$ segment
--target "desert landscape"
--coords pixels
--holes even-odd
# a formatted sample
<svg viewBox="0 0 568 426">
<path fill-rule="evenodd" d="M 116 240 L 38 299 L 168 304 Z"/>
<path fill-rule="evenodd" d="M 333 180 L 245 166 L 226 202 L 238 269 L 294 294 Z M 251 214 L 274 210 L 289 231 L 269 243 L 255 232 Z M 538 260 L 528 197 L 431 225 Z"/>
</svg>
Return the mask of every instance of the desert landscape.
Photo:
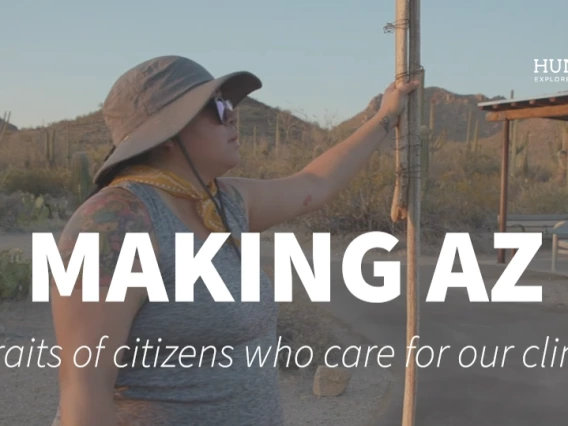
<svg viewBox="0 0 568 426">
<path fill-rule="evenodd" d="M 395 177 L 394 140 L 369 159 L 368 165 L 344 192 L 323 209 L 264 234 L 263 266 L 271 272 L 270 250 L 274 231 L 294 232 L 308 256 L 311 252 L 311 232 L 331 232 L 333 241 L 332 303 L 313 308 L 297 284 L 298 298 L 282 307 L 279 333 L 295 349 L 307 344 L 317 352 L 309 368 L 281 368 L 283 401 L 288 425 L 382 425 L 399 424 L 403 377 L 405 309 L 403 296 L 395 303 L 380 307 L 365 305 L 345 292 L 340 270 L 342 253 L 350 240 L 365 232 L 378 230 L 394 234 L 401 242 L 391 254 L 370 254 L 362 268 L 372 282 L 372 260 L 396 259 L 405 264 L 405 223 L 392 223 L 390 213 Z M 100 110 L 37 128 L 18 128 L 5 113 L 0 127 L 0 346 L 27 345 L 32 337 L 52 345 L 54 341 L 49 305 L 29 301 L 31 233 L 41 231 L 59 233 L 72 213 L 92 189 L 91 177 L 112 145 Z M 477 104 L 491 99 L 479 94 L 455 94 L 437 86 L 424 89 L 424 112 L 422 137 L 423 147 L 421 176 L 423 180 L 420 271 L 425 295 L 446 232 L 469 232 L 488 288 L 498 279 L 506 265 L 497 265 L 492 233 L 498 230 L 502 125 L 488 122 Z M 418 411 L 421 425 L 452 424 L 462 411 L 472 409 L 467 419 L 476 425 L 472 405 L 490 411 L 494 425 L 544 424 L 544 417 L 556 425 L 563 405 L 560 390 L 568 378 L 563 370 L 524 370 L 517 360 L 489 378 L 482 369 L 456 370 L 454 366 L 421 375 Z M 541 344 L 546 335 L 561 336 L 568 305 L 566 258 L 559 259 L 558 273 L 550 274 L 550 240 L 546 240 L 520 283 L 543 286 L 543 303 L 520 306 L 512 304 L 485 306 L 474 311 L 463 294 L 451 294 L 451 303 L 424 307 L 423 335 L 438 345 L 473 342 L 497 345 L 515 341 L 517 345 Z M 232 174 L 267 179 L 291 174 L 331 146 L 337 144 L 378 111 L 382 95 L 378 95 L 355 117 L 323 127 L 299 112 L 284 110 L 247 98 L 238 108 L 238 125 L 243 163 Z M 568 126 L 563 122 L 540 119 L 525 119 L 512 123 L 509 189 L 509 214 L 568 214 L 566 155 L 568 148 Z M 45 368 L 1 368 L 0 373 L 0 425 L 50 425 L 56 409 L 58 395 L 56 370 Z M 332 397 L 314 387 L 325 348 L 335 344 L 350 346 L 394 345 L 398 354 L 392 367 L 350 368 Z M 499 409 L 493 398 L 506 392 Z M 544 386 L 535 391 L 538 381 Z"/>
</svg>

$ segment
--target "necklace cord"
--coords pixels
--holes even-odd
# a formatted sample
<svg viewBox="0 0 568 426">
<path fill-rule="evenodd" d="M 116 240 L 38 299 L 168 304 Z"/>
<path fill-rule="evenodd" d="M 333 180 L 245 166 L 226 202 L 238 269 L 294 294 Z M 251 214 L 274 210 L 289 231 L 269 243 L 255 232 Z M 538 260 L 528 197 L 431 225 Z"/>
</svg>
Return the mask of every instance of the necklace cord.
<svg viewBox="0 0 568 426">
<path fill-rule="evenodd" d="M 212 195 L 207 186 L 203 181 L 199 174 L 190 157 L 185 147 L 181 142 L 179 136 L 175 136 L 174 139 L 178 144 L 185 158 L 200 184 L 206 192 L 213 202 L 218 212 L 227 231 L 231 233 L 231 230 L 226 217 L 224 205 L 223 200 L 223 196 L 222 191 L 218 190 L 219 198 L 219 204 L 216 199 L 213 195 Z M 234 238 L 229 238 L 231 244 L 237 255 L 240 260 L 241 257 L 241 253 L 239 249 L 233 239 Z M 218 182 L 216 177 L 214 181 L 219 190 Z"/>
</svg>

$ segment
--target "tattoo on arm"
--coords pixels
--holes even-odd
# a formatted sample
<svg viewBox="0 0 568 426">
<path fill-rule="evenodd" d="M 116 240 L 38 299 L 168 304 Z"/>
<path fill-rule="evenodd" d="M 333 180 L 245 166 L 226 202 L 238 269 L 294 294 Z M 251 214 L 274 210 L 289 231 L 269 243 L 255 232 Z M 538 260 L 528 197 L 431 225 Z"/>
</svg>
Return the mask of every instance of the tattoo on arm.
<svg viewBox="0 0 568 426">
<path fill-rule="evenodd" d="M 152 225 L 144 207 L 134 195 L 124 190 L 119 189 L 108 193 L 100 193 L 92 197 L 77 210 L 65 228 L 60 239 L 59 248 L 63 262 L 66 267 L 71 257 L 79 233 L 88 232 L 99 233 L 100 249 L 100 285 L 104 287 L 110 285 L 121 248 L 126 232 L 148 232 L 152 236 Z"/>
<path fill-rule="evenodd" d="M 307 194 L 309 195 L 304 199 L 303 203 L 302 203 L 304 207 L 306 207 L 311 203 L 312 199 L 312 195 L 311 194 Z"/>
</svg>

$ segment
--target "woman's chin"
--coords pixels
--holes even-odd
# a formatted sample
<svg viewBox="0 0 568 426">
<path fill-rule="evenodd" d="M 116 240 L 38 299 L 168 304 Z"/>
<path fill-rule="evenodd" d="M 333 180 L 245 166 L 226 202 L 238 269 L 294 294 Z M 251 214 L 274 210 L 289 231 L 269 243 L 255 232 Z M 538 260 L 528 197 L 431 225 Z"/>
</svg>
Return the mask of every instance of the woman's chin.
<svg viewBox="0 0 568 426">
<path fill-rule="evenodd" d="M 224 174 L 237 167 L 241 164 L 241 158 L 239 154 L 238 153 L 234 153 L 234 155 L 228 156 L 222 164 L 221 167 L 223 170 L 223 174 Z"/>
</svg>

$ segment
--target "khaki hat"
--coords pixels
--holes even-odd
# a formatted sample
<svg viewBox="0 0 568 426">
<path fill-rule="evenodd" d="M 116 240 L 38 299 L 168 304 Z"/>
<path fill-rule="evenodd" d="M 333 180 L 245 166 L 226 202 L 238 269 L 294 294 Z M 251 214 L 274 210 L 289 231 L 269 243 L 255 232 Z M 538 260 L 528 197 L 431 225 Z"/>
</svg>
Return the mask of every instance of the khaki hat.
<svg viewBox="0 0 568 426">
<path fill-rule="evenodd" d="M 217 90 L 222 89 L 224 97 L 236 105 L 250 93 L 262 87 L 260 79 L 252 73 L 245 71 L 238 71 L 215 78 L 203 66 L 188 58 L 177 56 L 161 56 L 146 61 L 125 72 L 113 85 L 103 105 L 103 117 L 111 134 L 114 150 L 96 173 L 94 179 L 95 184 L 99 184 L 110 171 L 121 163 L 147 151 L 169 140 L 181 131 L 205 106 Z"/>
</svg>

